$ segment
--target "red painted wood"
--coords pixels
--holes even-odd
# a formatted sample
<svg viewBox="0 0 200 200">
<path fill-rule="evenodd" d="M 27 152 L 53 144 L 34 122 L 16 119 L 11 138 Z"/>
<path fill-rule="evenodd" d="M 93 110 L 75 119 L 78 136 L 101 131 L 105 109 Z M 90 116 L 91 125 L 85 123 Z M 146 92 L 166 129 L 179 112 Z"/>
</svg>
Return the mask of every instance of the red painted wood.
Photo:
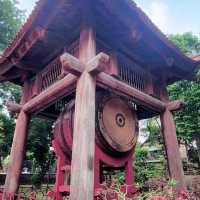
<svg viewBox="0 0 200 200">
<path fill-rule="evenodd" d="M 134 101 L 141 105 L 143 105 L 148 108 L 150 108 L 159 112 L 165 110 L 166 105 L 165 103 L 138 90 L 121 81 L 116 79 L 109 75 L 103 72 L 101 72 L 101 73 L 97 75 L 97 83 L 98 83 L 102 86 L 113 90 L 115 92 L 120 94 L 121 95 L 125 95 L 130 97 L 133 98 Z"/>
<path fill-rule="evenodd" d="M 9 112 L 19 113 L 21 111 L 22 107 L 20 104 L 17 104 L 12 102 L 8 102 L 6 105 L 7 108 Z"/>
<path fill-rule="evenodd" d="M 69 170 L 70 168 L 70 163 L 69 158 L 65 156 L 59 145 L 58 138 L 54 138 L 53 143 L 54 151 L 56 155 L 56 165 L 57 163 L 56 170 L 56 180 L 53 192 L 53 196 L 54 196 L 56 200 L 63 200 L 62 193 L 67 186 L 68 190 L 70 187 L 70 186 L 65 184 L 65 172 L 67 171 L 63 171 L 63 167 L 64 168 L 66 169 L 66 165 Z M 69 194 L 69 190 L 66 193 L 66 189 L 65 192 L 65 193 Z"/>
<path fill-rule="evenodd" d="M 165 111 L 161 113 L 160 117 L 162 129 L 163 139 L 164 137 L 165 148 L 167 156 L 168 164 L 169 176 L 177 181 L 177 189 L 185 189 L 184 177 L 184 173 L 181 159 L 179 149 L 177 137 L 176 133 L 176 129 L 175 124 L 173 120 L 173 116 L 171 112 L 167 107 Z M 168 101 L 169 103 L 169 99 L 166 87 L 164 85 L 160 87 L 162 88 L 161 99 L 167 103 Z"/>
<path fill-rule="evenodd" d="M 95 136 L 95 104 L 96 82 L 94 78 L 85 70 L 80 77 L 77 83 L 75 105 L 74 130 L 73 137 L 72 160 L 71 176 L 70 199 L 73 200 L 77 200 L 81 199 L 86 200 L 93 200 L 94 188 L 94 158 Z M 82 12 L 83 22 L 81 30 L 80 37 L 79 58 L 81 62 L 86 63 L 96 55 L 96 42 L 94 29 L 91 20 L 90 16 L 89 3 L 91 1 L 86 1 L 85 10 L 84 8 Z"/>
<path fill-rule="evenodd" d="M 177 140 L 175 124 L 174 123 L 172 114 L 167 108 L 165 112 L 161 114 L 161 121 L 162 129 L 164 140 L 167 156 L 169 173 L 171 178 L 175 179 L 177 181 L 178 185 L 178 189 L 185 189 L 184 176 L 183 168 L 179 150 L 178 146 L 178 142 Z"/>
<path fill-rule="evenodd" d="M 175 111 L 180 109 L 184 106 L 184 102 L 180 100 L 178 100 L 168 103 L 168 105 L 167 106 L 170 111 Z"/>
<path fill-rule="evenodd" d="M 73 89 L 77 79 L 74 75 L 69 74 L 62 79 L 58 81 L 39 94 L 39 95 L 33 98 L 23 106 L 24 111 L 31 113 L 32 112 L 40 109 L 43 108 L 57 99 L 65 94 L 66 94 L 66 92 L 71 90 Z"/>
</svg>

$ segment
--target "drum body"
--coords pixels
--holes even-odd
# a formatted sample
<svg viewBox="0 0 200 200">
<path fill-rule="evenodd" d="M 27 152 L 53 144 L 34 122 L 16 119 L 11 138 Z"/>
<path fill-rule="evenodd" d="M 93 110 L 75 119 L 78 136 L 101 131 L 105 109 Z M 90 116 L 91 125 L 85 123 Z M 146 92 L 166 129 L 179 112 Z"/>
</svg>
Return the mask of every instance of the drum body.
<svg viewBox="0 0 200 200">
<path fill-rule="evenodd" d="M 98 96 L 96 102 L 96 137 L 95 135 L 96 144 L 107 154 L 114 156 L 121 156 L 133 150 L 136 144 L 138 136 L 138 122 L 135 109 L 128 101 L 118 96 L 107 95 L 105 96 Z M 54 140 L 56 140 L 60 147 L 63 152 L 69 157 L 71 157 L 73 138 L 73 128 L 74 110 L 75 108 L 74 103 L 74 99 L 68 103 L 63 111 L 57 120 L 54 125 Z"/>
</svg>

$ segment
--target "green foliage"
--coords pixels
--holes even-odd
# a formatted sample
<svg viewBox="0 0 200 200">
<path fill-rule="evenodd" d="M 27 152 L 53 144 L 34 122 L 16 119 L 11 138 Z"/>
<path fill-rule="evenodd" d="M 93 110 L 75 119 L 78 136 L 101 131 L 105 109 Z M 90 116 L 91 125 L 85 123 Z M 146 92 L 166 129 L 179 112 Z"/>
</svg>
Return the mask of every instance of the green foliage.
<svg viewBox="0 0 200 200">
<path fill-rule="evenodd" d="M 168 88 L 170 95 L 171 100 L 175 100 L 178 99 L 183 100 L 186 104 L 185 108 L 177 112 L 175 112 L 174 116 L 176 124 L 177 132 L 178 137 L 180 142 L 181 141 L 187 143 L 192 143 L 196 136 L 200 137 L 199 136 L 200 132 L 200 85 L 198 82 L 192 81 L 179 81 L 168 87 Z M 192 35 L 192 33 L 185 33 L 181 35 L 170 35 L 169 37 L 175 44 L 179 46 L 183 53 L 200 53 L 200 39 L 196 36 Z"/>
<path fill-rule="evenodd" d="M 182 199 L 188 200 L 197 199 L 193 192 L 194 191 L 187 191 L 183 190 L 177 191 L 176 184 L 177 186 L 177 182 L 173 180 L 168 180 L 170 181 L 166 181 L 162 182 L 162 184 L 155 187 L 149 187 L 148 191 L 145 191 L 141 190 L 131 197 L 129 196 L 131 195 L 127 195 L 127 191 L 128 190 L 124 191 L 121 190 L 121 186 L 115 183 L 110 185 L 102 184 L 103 187 L 97 191 L 96 192 L 96 199 L 107 200 L 110 196 L 110 198 L 114 197 L 114 199 L 125 200 L 184 200 Z"/>
<path fill-rule="evenodd" d="M 150 179 L 159 179 L 164 177 L 166 169 L 165 167 L 166 165 L 164 157 L 162 155 L 158 158 L 158 162 L 157 163 L 151 162 L 147 162 L 149 161 L 148 152 L 149 147 L 144 147 L 140 145 L 137 145 L 135 151 L 135 166 L 134 164 L 135 170 L 135 179 L 137 183 L 141 186 L 143 186 L 146 181 Z"/>
<path fill-rule="evenodd" d="M 184 81 L 180 81 L 170 86 L 169 87 L 170 96 L 172 100 L 179 99 L 180 99 L 186 103 L 185 107 L 179 111 L 178 111 L 174 113 L 174 117 L 176 124 L 177 129 L 177 133 L 179 140 L 180 141 L 185 142 L 189 144 L 192 143 L 196 136 L 199 136 L 200 132 L 200 84 L 195 82 Z"/>
<path fill-rule="evenodd" d="M 45 120 L 43 119 L 36 118 L 32 119 L 30 124 L 28 137 L 26 149 L 27 153 L 26 154 L 26 159 L 31 161 L 31 164 L 35 166 L 32 167 L 34 167 L 33 172 L 40 174 L 31 178 L 33 178 L 33 184 L 41 184 L 45 174 L 48 171 L 50 163 L 54 163 L 53 162 L 52 152 L 50 152 L 50 148 L 52 137 L 51 139 L 52 134 L 52 130 L 51 126 L 52 126 L 51 122 Z"/>
<path fill-rule="evenodd" d="M 49 148 L 51 139 L 50 137 L 51 133 L 51 124 L 45 120 L 39 119 L 32 119 L 30 123 L 30 128 L 27 141 L 27 148 L 26 159 L 30 161 L 30 166 L 34 165 L 37 172 L 41 174 L 39 178 L 33 178 L 34 180 L 42 178 L 47 169 L 50 156 Z M 11 83 L 1 83 L 0 86 L 0 156 L 4 158 L 9 154 L 12 141 L 15 124 L 15 116 L 7 112 L 4 105 L 8 101 L 19 102 L 20 98 L 21 88 Z M 23 21 L 24 17 L 24 11 L 18 9 L 16 0 L 0 0 L 0 52 L 7 46 L 9 42 L 15 35 L 18 31 Z"/>
<path fill-rule="evenodd" d="M 42 179 L 40 174 L 33 174 L 31 178 L 31 182 L 36 188 L 40 188 L 40 187 L 42 183 Z"/>
<path fill-rule="evenodd" d="M 15 117 L 13 114 L 9 114 L 6 110 L 5 108 L 5 104 L 7 101 L 18 102 L 19 102 L 19 97 L 21 92 L 21 88 L 20 87 L 8 82 L 6 83 L 1 83 L 0 86 L 0 155 L 3 159 L 4 158 L 9 154 L 12 142 L 13 135 L 15 124 Z"/>
<path fill-rule="evenodd" d="M 10 157 L 8 154 L 7 158 L 6 156 L 2 163 L 2 166 L 5 171 L 7 171 L 9 165 Z"/>
<path fill-rule="evenodd" d="M 152 118 L 147 120 L 147 126 L 141 131 L 148 133 L 149 133 L 148 138 L 145 142 L 145 144 L 148 143 L 150 147 L 151 146 L 152 146 L 156 145 L 161 144 L 163 143 L 161 135 L 161 129 L 159 121 L 160 120 L 156 117 Z"/>
<path fill-rule="evenodd" d="M 7 156 L 10 151 L 11 144 L 12 142 L 12 138 L 14 130 L 15 123 L 14 122 L 13 118 L 4 113 L 0 112 L 0 156 L 4 158 Z"/>
<path fill-rule="evenodd" d="M 0 84 L 0 108 L 1 110 L 6 102 L 10 101 L 14 102 L 19 103 L 20 99 L 21 89 L 21 87 L 16 85 L 9 82 L 5 82 Z"/>
<path fill-rule="evenodd" d="M 195 54 L 200 52 L 200 39 L 196 36 L 191 33 L 191 32 L 187 32 L 183 34 L 178 34 L 174 35 L 174 34 L 169 35 L 169 39 L 175 43 L 181 50 L 184 54 Z"/>
<path fill-rule="evenodd" d="M 5 110 L 4 104 L 8 101 L 20 102 L 19 101 L 20 91 L 20 87 L 13 85 L 15 84 L 7 83 L 1 83 L 0 86 L 0 156 L 4 158 L 9 154 L 15 124 L 13 115 L 9 115 Z M 0 0 L 0 55 L 3 48 L 4 48 L 8 45 L 9 41 L 13 38 L 21 25 L 24 17 L 24 12 L 17 8 L 17 1 L 13 0 Z"/>
<path fill-rule="evenodd" d="M 0 51 L 4 49 L 8 44 L 10 40 L 14 37 L 18 30 L 21 25 L 24 18 L 24 11 L 21 11 L 17 6 L 17 1 L 15 0 L 0 0 Z"/>
</svg>

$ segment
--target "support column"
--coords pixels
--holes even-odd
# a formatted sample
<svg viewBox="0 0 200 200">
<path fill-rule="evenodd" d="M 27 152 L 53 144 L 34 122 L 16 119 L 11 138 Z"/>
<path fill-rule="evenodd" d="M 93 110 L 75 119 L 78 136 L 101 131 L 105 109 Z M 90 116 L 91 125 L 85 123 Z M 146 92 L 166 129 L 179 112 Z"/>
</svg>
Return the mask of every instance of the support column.
<svg viewBox="0 0 200 200">
<path fill-rule="evenodd" d="M 177 181 L 177 188 L 178 190 L 183 189 L 185 189 L 184 176 L 183 168 L 179 150 L 178 142 L 176 133 L 176 129 L 172 114 L 170 110 L 168 109 L 166 109 L 161 115 L 160 120 L 161 118 L 161 123 L 163 136 L 164 140 L 168 163 L 169 176 Z M 164 91 L 161 98 L 162 98 L 162 100 L 166 102 L 169 101 L 167 92 L 166 87 L 164 87 Z"/>
<path fill-rule="evenodd" d="M 23 166 L 24 152 L 25 144 L 27 136 L 27 131 L 29 120 L 29 116 L 22 110 L 21 110 L 18 116 L 16 123 L 11 150 L 8 170 L 5 182 L 3 195 L 3 199 L 9 199 L 16 194 L 18 189 L 21 172 L 22 166 Z M 28 92 L 29 94 L 28 86 L 29 85 L 25 84 L 21 100 L 21 104 L 24 104 L 28 99 Z"/>
<path fill-rule="evenodd" d="M 71 175 L 70 196 L 70 200 L 94 200 L 94 168 L 95 134 L 95 102 L 96 84 L 96 80 L 85 70 L 81 75 L 77 83 L 76 94 L 75 107 L 74 128 L 73 139 L 72 158 Z M 82 28 L 80 36 L 80 41 L 79 58 L 83 63 L 87 63 L 90 59 L 94 57 L 96 53 L 96 45 L 95 36 L 92 24 L 88 21 L 92 18 L 86 19 L 85 18 L 88 12 L 84 12 L 84 26 Z M 86 7 L 89 5 L 83 5 Z"/>
</svg>

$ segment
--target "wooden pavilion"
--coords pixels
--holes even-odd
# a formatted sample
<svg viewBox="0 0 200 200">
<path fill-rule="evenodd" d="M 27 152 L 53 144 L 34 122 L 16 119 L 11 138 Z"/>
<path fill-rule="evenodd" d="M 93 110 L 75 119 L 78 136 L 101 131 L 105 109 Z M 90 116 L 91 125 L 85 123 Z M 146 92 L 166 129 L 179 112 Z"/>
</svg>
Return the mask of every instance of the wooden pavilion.
<svg viewBox="0 0 200 200">
<path fill-rule="evenodd" d="M 160 114 L 170 176 L 178 181 L 179 188 L 184 188 L 183 171 L 179 153 L 175 127 L 173 120 L 172 112 L 180 108 L 183 102 L 178 101 L 170 102 L 168 96 L 166 88 L 168 84 L 184 79 L 191 80 L 195 79 L 195 71 L 199 63 L 183 55 L 177 47 L 169 41 L 165 35 L 158 29 L 132 0 L 78 0 L 40 0 L 30 16 L 15 38 L 5 50 L 0 60 L 0 81 L 10 81 L 23 87 L 23 91 L 20 104 L 9 103 L 8 107 L 10 111 L 18 113 L 11 153 L 10 165 L 6 179 L 4 191 L 4 199 L 9 194 L 16 193 L 19 182 L 21 169 L 23 164 L 24 150 L 27 135 L 28 123 L 33 115 L 46 117 L 55 120 L 60 112 L 60 108 L 64 105 L 70 95 L 76 95 L 75 106 L 74 133 L 73 143 L 70 194 L 71 200 L 93 200 L 93 186 L 94 172 L 93 162 L 94 158 L 95 128 L 95 93 L 99 88 L 103 88 L 119 95 L 126 96 L 138 105 L 138 119 L 144 119 Z M 82 166 L 81 171 L 78 166 Z"/>
</svg>

